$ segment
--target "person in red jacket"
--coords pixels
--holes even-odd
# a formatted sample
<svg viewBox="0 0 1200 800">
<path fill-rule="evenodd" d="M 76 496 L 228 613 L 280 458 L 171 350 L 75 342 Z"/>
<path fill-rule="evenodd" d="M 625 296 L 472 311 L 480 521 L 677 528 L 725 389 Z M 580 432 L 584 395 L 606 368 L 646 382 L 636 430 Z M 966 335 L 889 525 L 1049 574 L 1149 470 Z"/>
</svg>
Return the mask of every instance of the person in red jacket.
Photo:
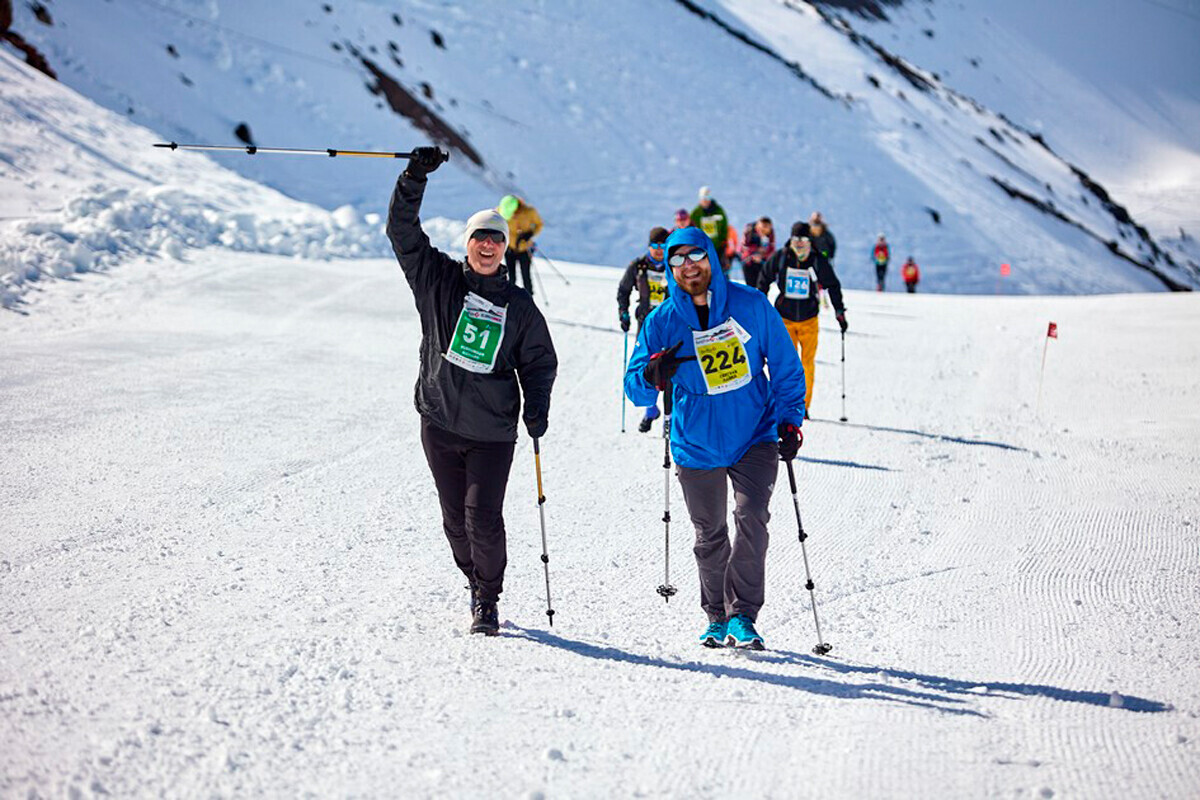
<svg viewBox="0 0 1200 800">
<path fill-rule="evenodd" d="M 901 274 L 907 289 L 908 293 L 915 293 L 917 284 L 920 278 L 920 272 L 918 266 L 910 255 L 902 268 Z"/>
<path fill-rule="evenodd" d="M 775 252 L 775 238 L 772 220 L 764 215 L 757 222 L 747 224 L 742 240 L 740 256 L 746 286 L 757 287 L 763 263 Z"/>
<path fill-rule="evenodd" d="M 883 292 L 886 274 L 890 258 L 890 252 L 888 244 L 882 232 L 878 237 L 873 252 L 873 258 L 877 280 L 877 292 Z"/>
</svg>

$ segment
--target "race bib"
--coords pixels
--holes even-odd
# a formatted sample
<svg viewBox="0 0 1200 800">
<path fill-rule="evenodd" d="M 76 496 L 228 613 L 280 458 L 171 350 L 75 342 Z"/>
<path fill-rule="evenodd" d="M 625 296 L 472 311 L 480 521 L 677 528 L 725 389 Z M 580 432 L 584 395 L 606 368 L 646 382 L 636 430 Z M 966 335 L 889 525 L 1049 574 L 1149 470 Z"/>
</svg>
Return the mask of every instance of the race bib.
<svg viewBox="0 0 1200 800">
<path fill-rule="evenodd" d="M 811 275 L 810 270 L 788 267 L 786 274 L 784 296 L 789 299 L 801 300 L 809 298 L 811 287 Z"/>
<path fill-rule="evenodd" d="M 749 383 L 751 379 L 746 353 L 737 323 L 732 318 L 717 327 L 704 331 L 693 331 L 693 339 L 698 361 L 706 382 L 707 393 L 711 395 L 720 394 L 737 389 Z"/>
<path fill-rule="evenodd" d="M 706 217 L 701 219 L 701 226 L 706 235 L 711 238 L 716 236 L 718 227 L 718 222 L 717 218 L 712 218 Z"/>
<path fill-rule="evenodd" d="M 646 274 L 649 291 L 649 304 L 652 309 L 658 306 L 666 299 L 667 293 L 667 286 L 665 273 L 657 274 L 647 270 Z"/>
<path fill-rule="evenodd" d="M 463 309 L 459 316 L 454 334 L 444 358 L 449 362 L 459 367 L 475 373 L 490 373 L 494 371 L 496 359 L 503 336 L 507 309 L 496 305 L 473 293 L 468 293 L 464 299 Z"/>
</svg>

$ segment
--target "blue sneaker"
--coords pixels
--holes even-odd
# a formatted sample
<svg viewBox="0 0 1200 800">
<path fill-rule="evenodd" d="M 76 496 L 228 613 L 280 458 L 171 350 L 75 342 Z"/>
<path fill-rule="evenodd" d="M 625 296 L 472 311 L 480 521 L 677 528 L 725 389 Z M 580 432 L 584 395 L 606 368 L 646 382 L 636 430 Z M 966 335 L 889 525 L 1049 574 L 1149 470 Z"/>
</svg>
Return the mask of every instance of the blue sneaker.
<svg viewBox="0 0 1200 800">
<path fill-rule="evenodd" d="M 705 632 L 700 636 L 700 642 L 703 646 L 711 648 L 720 648 L 724 646 L 727 630 L 727 621 L 711 622 Z"/>
<path fill-rule="evenodd" d="M 747 616 L 739 614 L 731 617 L 728 623 L 725 642 L 726 646 L 744 649 L 763 650 L 765 645 L 762 638 L 755 629 L 753 621 Z"/>
</svg>

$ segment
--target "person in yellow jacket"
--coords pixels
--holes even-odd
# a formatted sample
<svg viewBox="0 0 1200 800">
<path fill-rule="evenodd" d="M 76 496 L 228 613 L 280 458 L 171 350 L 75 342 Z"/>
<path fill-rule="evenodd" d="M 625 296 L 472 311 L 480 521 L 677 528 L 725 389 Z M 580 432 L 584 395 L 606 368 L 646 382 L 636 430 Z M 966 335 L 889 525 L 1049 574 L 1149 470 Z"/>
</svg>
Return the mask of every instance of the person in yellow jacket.
<svg viewBox="0 0 1200 800">
<path fill-rule="evenodd" d="M 520 266 L 520 274 L 524 287 L 532 297 L 534 293 L 531 271 L 531 263 L 534 246 L 533 239 L 543 228 L 543 222 L 536 209 L 520 198 L 513 195 L 506 195 L 500 202 L 497 210 L 508 221 L 509 235 L 505 259 L 510 281 L 515 285 L 518 265 Z"/>
</svg>

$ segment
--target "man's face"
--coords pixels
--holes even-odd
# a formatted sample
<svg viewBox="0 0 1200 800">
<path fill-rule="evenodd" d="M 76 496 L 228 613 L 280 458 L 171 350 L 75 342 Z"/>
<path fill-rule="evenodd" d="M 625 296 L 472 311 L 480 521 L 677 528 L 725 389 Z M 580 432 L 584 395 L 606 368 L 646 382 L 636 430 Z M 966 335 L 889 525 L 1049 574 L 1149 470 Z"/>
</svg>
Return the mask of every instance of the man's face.
<svg viewBox="0 0 1200 800">
<path fill-rule="evenodd" d="M 676 282 L 685 293 L 691 296 L 703 296 L 708 290 L 712 278 L 711 267 L 705 250 L 688 245 L 681 245 L 673 249 L 670 254 L 669 261 Z M 689 254 L 699 254 L 699 260 L 694 260 Z"/>
<path fill-rule="evenodd" d="M 472 270 L 479 274 L 487 276 L 494 275 L 498 270 L 505 254 L 505 243 L 504 236 L 498 232 L 487 230 L 479 230 L 474 232 L 467 243 L 467 261 Z"/>
<path fill-rule="evenodd" d="M 756 230 L 759 235 L 763 237 L 769 237 L 772 232 L 772 224 L 760 221 L 756 223 Z"/>
<path fill-rule="evenodd" d="M 712 201 L 710 197 L 705 197 L 700 200 L 700 206 L 707 210 L 712 204 Z"/>
<path fill-rule="evenodd" d="M 809 238 L 805 237 L 793 237 L 790 241 L 790 246 L 800 262 L 807 260 L 811 252 L 811 243 Z"/>
</svg>

